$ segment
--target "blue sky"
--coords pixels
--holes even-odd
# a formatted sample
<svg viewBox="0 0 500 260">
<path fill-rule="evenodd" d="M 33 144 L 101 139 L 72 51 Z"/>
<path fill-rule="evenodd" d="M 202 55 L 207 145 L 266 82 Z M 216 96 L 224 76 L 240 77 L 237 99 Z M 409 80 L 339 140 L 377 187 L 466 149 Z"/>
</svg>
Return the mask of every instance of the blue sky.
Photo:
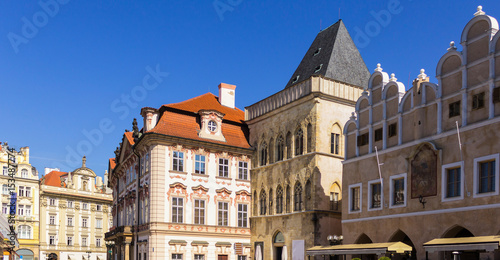
<svg viewBox="0 0 500 260">
<path fill-rule="evenodd" d="M 140 107 L 159 107 L 163 104 L 179 102 L 209 92 L 217 94 L 217 87 L 220 82 L 236 85 L 236 105 L 241 109 L 283 89 L 318 32 L 342 18 L 351 35 L 354 39 L 370 72 L 381 62 L 384 71 L 394 74 L 405 86 L 423 67 L 434 83 L 436 63 L 453 41 L 459 43 L 462 30 L 480 4 L 488 15 L 500 18 L 500 1 L 418 1 L 414 0 L 350 1 L 265 1 L 237 0 L 193 1 L 93 1 L 59 0 L 25 1 L 0 1 L 0 117 L 0 141 L 6 141 L 13 147 L 29 146 L 32 164 L 42 173 L 45 167 L 60 167 L 64 172 L 80 167 L 82 154 L 87 155 L 87 166 L 102 176 L 125 129 L 131 129 L 134 116 L 141 122 Z"/>
</svg>

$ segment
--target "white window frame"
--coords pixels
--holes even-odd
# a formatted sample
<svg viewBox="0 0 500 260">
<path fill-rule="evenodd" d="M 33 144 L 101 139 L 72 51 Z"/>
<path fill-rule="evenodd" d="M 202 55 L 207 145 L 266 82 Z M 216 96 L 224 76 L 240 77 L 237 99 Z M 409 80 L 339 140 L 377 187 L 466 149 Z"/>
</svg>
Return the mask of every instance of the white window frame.
<svg viewBox="0 0 500 260">
<path fill-rule="evenodd" d="M 28 197 L 32 197 L 32 191 L 31 187 L 26 186 L 25 189 L 25 196 Z"/>
<path fill-rule="evenodd" d="M 184 197 L 173 197 L 172 200 L 171 205 L 171 209 L 172 211 L 170 215 L 171 215 L 171 221 L 172 223 L 177 223 L 181 224 L 184 223 L 185 216 L 184 211 L 185 202 Z M 176 221 L 174 222 L 174 216 L 173 209 L 176 208 L 177 210 Z M 176 199 L 176 205 L 174 205 L 174 199 Z M 179 201 L 182 201 L 182 205 L 179 205 Z M 182 218 L 180 221 L 179 222 L 179 218 Z M 179 214 L 179 209 L 181 213 Z M 180 215 L 180 217 L 178 216 Z"/>
<path fill-rule="evenodd" d="M 57 203 L 55 198 L 54 198 L 50 198 L 48 199 L 49 201 L 49 206 L 58 206 L 56 205 Z"/>
<path fill-rule="evenodd" d="M 88 245 L 88 241 L 87 237 L 82 237 L 81 240 L 82 243 L 81 244 L 82 247 L 87 247 Z"/>
<path fill-rule="evenodd" d="M 228 158 L 219 158 L 218 161 L 218 177 L 229 178 L 230 178 L 230 163 Z M 223 176 L 226 175 L 228 176 Z"/>
<path fill-rule="evenodd" d="M 25 197 L 25 186 L 19 186 L 18 191 L 18 196 L 21 197 Z"/>
<path fill-rule="evenodd" d="M 238 161 L 238 179 L 243 180 L 247 180 L 249 179 L 248 168 L 248 162 L 242 161 Z M 245 177 L 247 178 L 242 178 L 242 176 Z"/>
<path fill-rule="evenodd" d="M 49 215 L 49 225 L 56 225 L 56 216 L 54 215 Z"/>
<path fill-rule="evenodd" d="M 406 207 L 408 199 L 408 195 L 407 197 L 408 192 L 407 173 L 402 173 L 396 175 L 390 176 L 390 203 L 389 208 L 397 208 Z M 404 200 L 403 204 L 398 205 L 394 205 L 394 188 L 393 181 L 401 178 L 403 178 L 404 188 Z"/>
<path fill-rule="evenodd" d="M 67 226 L 72 227 L 74 226 L 73 219 L 72 215 L 71 217 L 67 217 Z"/>
<path fill-rule="evenodd" d="M 82 204 L 82 210 L 88 210 L 89 208 L 89 207 L 88 203 L 84 202 Z"/>
<path fill-rule="evenodd" d="M 368 190 L 367 199 L 368 203 L 367 210 L 369 211 L 373 211 L 382 210 L 384 207 L 384 200 L 383 183 L 383 179 L 374 179 L 376 180 L 369 181 L 368 184 Z M 380 184 L 381 188 L 381 194 L 380 203 L 380 207 L 377 208 L 373 208 L 371 207 L 372 203 L 372 185 L 375 184 Z"/>
<path fill-rule="evenodd" d="M 73 246 L 73 236 L 67 236 L 67 246 Z"/>
<path fill-rule="evenodd" d="M 197 174 L 201 174 L 205 175 L 207 173 L 206 170 L 206 160 L 207 156 L 200 154 L 195 154 L 195 166 L 193 170 L 193 173 Z M 196 171 L 198 167 L 200 172 L 197 173 Z M 203 159 L 203 160 L 201 159 L 202 157 Z"/>
<path fill-rule="evenodd" d="M 349 185 L 348 190 L 348 212 L 349 214 L 354 213 L 358 213 L 362 212 L 362 183 L 356 183 L 358 184 L 353 184 Z M 359 188 L 359 210 L 352 210 L 352 204 L 353 200 L 352 191 L 353 188 Z"/>
<path fill-rule="evenodd" d="M 54 235 L 50 235 L 49 238 L 49 245 L 56 245 L 56 236 Z"/>
<path fill-rule="evenodd" d="M 30 217 L 32 213 L 32 209 L 31 205 L 25 205 L 25 216 L 26 216 Z"/>
<path fill-rule="evenodd" d="M 473 197 L 475 198 L 491 196 L 499 195 L 499 164 L 500 160 L 499 157 L 499 153 L 495 154 L 494 154 L 477 158 L 474 159 L 473 176 L 474 179 L 473 184 L 474 182 L 473 191 Z M 494 159 L 495 163 L 495 191 L 493 192 L 482 193 L 478 193 L 479 191 L 479 169 L 478 164 L 482 162 L 489 161 Z"/>
<path fill-rule="evenodd" d="M 184 159 L 184 152 L 178 151 L 173 151 L 172 156 L 172 169 L 173 171 L 184 172 L 185 168 Z M 175 163 L 173 162 L 177 162 L 177 166 Z"/>
<path fill-rule="evenodd" d="M 69 200 L 67 202 L 67 208 L 73 208 L 73 201 Z"/>
<path fill-rule="evenodd" d="M 98 247 L 102 247 L 102 245 L 101 238 L 96 238 L 96 242 L 95 246 Z"/>
<path fill-rule="evenodd" d="M 82 217 L 82 228 L 88 228 L 89 226 L 89 219 L 86 217 Z"/>
<path fill-rule="evenodd" d="M 238 203 L 237 206 L 237 214 L 238 212 L 237 219 L 237 225 L 238 227 L 247 228 L 248 226 L 248 211 L 249 205 L 244 203 Z"/>
<path fill-rule="evenodd" d="M 465 193 L 464 186 L 464 164 L 463 160 L 458 162 L 447 164 L 442 166 L 441 185 L 441 198 L 442 202 L 446 202 L 459 200 L 463 200 L 464 198 L 464 191 Z M 460 167 L 460 196 L 452 197 L 448 198 L 447 195 L 447 178 L 448 170 L 451 169 L 457 168 Z"/>
<path fill-rule="evenodd" d="M 102 219 L 96 219 L 96 228 L 101 229 L 102 229 L 102 222 L 103 224 Z"/>
</svg>

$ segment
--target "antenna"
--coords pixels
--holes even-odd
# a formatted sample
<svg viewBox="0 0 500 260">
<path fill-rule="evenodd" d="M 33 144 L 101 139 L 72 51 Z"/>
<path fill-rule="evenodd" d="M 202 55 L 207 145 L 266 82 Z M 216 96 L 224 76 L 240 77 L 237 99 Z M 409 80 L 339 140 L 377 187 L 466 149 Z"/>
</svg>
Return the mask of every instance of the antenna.
<svg viewBox="0 0 500 260">
<path fill-rule="evenodd" d="M 463 156 L 462 145 L 460 135 L 458 121 L 456 121 L 457 134 L 459 146 L 460 154 L 460 159 L 463 164 Z M 464 186 L 468 197 L 469 195 L 470 197 L 470 192 L 469 192 L 464 178 Z M 462 171 L 465 169 L 461 169 Z"/>
<path fill-rule="evenodd" d="M 379 158 L 377 146 L 375 146 L 375 147 L 377 162 L 378 169 L 380 182 L 381 184 L 381 194 L 383 194 L 383 181 L 381 175 L 381 171 L 380 166 L 384 164 L 383 163 L 381 164 L 379 160 Z M 383 208 L 383 201 L 381 201 L 381 205 Z"/>
</svg>

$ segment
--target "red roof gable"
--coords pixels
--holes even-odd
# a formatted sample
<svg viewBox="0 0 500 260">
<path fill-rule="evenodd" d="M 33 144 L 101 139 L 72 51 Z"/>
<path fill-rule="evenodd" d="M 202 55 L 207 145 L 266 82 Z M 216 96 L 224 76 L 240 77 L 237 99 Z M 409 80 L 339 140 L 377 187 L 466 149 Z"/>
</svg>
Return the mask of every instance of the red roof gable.
<svg viewBox="0 0 500 260">
<path fill-rule="evenodd" d="M 53 186 L 57 187 L 61 187 L 61 182 L 60 177 L 68 175 L 68 173 L 66 172 L 53 171 L 44 176 L 45 181 L 44 184 L 45 185 Z"/>
<path fill-rule="evenodd" d="M 133 132 L 125 132 L 125 135 L 127 139 L 130 144 L 130 145 L 134 145 L 135 141 L 134 143 Z"/>
<path fill-rule="evenodd" d="M 244 121 L 244 112 L 237 108 L 233 109 L 220 104 L 217 97 L 210 93 L 208 93 L 176 104 L 163 105 L 162 108 L 166 108 L 156 126 L 148 132 L 158 133 L 173 136 L 196 140 L 229 145 L 244 148 L 250 148 L 247 138 L 248 129 Z M 201 110 L 214 110 L 224 114 L 222 126 L 222 132 L 227 142 L 213 140 L 199 137 L 200 125 L 198 121 L 198 116 L 197 112 Z M 192 113 L 178 113 L 167 108 L 172 108 Z M 236 123 L 229 123 L 226 121 L 231 121 Z"/>
<path fill-rule="evenodd" d="M 110 158 L 109 161 L 109 165 L 110 169 L 114 169 L 116 165 L 115 158 Z"/>
</svg>

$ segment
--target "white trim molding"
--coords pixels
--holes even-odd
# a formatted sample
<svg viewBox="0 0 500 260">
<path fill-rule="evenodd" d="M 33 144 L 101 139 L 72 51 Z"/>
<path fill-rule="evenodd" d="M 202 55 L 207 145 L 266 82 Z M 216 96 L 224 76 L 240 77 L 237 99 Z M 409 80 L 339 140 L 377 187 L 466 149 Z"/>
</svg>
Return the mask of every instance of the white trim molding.
<svg viewBox="0 0 500 260">
<path fill-rule="evenodd" d="M 368 200 L 367 210 L 370 211 L 382 210 L 384 206 L 384 202 L 383 183 L 383 179 L 376 179 L 368 182 L 368 187 L 367 202 Z M 374 184 L 380 184 L 381 188 L 380 193 L 380 207 L 376 208 L 373 208 L 372 205 L 372 195 L 371 197 L 372 191 L 372 185 Z"/>
<path fill-rule="evenodd" d="M 408 188 L 407 181 L 407 173 L 403 173 L 399 174 L 390 176 L 390 203 L 389 208 L 395 208 L 406 207 L 407 203 L 407 193 Z M 403 195 L 404 197 L 404 201 L 403 203 L 398 205 L 394 205 L 394 182 L 392 181 L 403 178 L 404 191 Z"/>
<path fill-rule="evenodd" d="M 499 154 L 497 153 L 498 154 L 494 154 L 477 158 L 474 159 L 474 165 L 473 170 L 474 168 L 473 177 L 473 197 L 476 198 L 490 196 L 494 196 L 499 194 L 499 169 L 498 165 L 499 159 Z M 483 162 L 487 162 L 488 161 L 495 161 L 495 190 L 491 192 L 483 193 L 479 193 L 479 183 L 480 185 L 479 176 L 479 166 L 478 168 L 479 163 Z"/>
<path fill-rule="evenodd" d="M 464 179 L 465 181 L 464 172 L 464 164 L 463 160 L 458 162 L 447 164 L 442 166 L 441 187 L 441 198 L 442 202 L 461 200 L 464 198 Z M 447 173 L 449 169 L 454 169 L 456 168 L 460 168 L 460 194 L 459 196 L 451 197 L 447 197 Z"/>
<path fill-rule="evenodd" d="M 358 213 L 362 212 L 362 183 L 359 183 L 355 184 L 349 185 L 348 190 L 348 201 L 349 203 L 348 208 L 348 212 L 349 214 L 354 213 Z M 352 210 L 353 201 L 352 194 L 352 189 L 354 189 L 355 188 L 359 188 L 359 210 Z"/>
</svg>

